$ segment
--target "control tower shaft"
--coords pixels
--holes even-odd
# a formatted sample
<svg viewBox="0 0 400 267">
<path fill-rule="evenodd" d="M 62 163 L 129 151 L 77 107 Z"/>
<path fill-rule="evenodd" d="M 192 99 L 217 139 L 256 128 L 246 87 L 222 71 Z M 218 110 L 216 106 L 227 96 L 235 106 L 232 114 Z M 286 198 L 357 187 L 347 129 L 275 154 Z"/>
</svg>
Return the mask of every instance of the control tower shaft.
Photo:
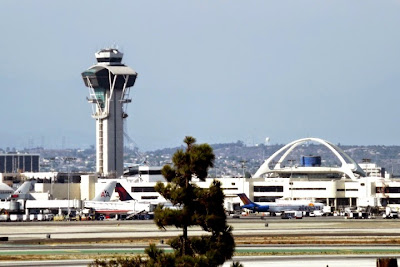
<svg viewBox="0 0 400 267">
<path fill-rule="evenodd" d="M 134 85 L 137 75 L 135 71 L 129 67 L 121 63 L 123 55 L 119 50 L 113 49 L 103 49 L 95 54 L 97 63 L 82 73 L 82 77 L 85 84 L 89 89 L 89 93 L 88 102 L 92 104 L 93 111 L 92 116 L 96 121 L 96 170 L 100 175 L 107 176 L 119 176 L 123 174 L 123 136 L 123 126 L 124 120 L 127 116 L 126 109 L 126 105 L 131 102 L 129 95 L 130 88 Z"/>
</svg>

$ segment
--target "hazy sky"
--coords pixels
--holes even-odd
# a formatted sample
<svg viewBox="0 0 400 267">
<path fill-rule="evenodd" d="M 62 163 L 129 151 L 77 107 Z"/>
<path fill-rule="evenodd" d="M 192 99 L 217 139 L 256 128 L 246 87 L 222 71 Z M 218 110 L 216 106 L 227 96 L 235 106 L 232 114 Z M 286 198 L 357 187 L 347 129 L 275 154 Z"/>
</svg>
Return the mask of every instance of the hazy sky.
<svg viewBox="0 0 400 267">
<path fill-rule="evenodd" d="M 335 143 L 359 145 L 365 144 L 400 145 L 400 0 L 372 1 L 364 0 L 262 1 L 167 1 L 11 1 L 3 0 L 0 4 L 1 53 L 0 70 L 0 147 L 44 146 L 48 148 L 73 147 L 86 147 L 95 143 L 95 121 L 91 117 L 91 107 L 87 101 L 88 91 L 81 78 L 81 73 L 95 62 L 94 53 L 98 50 L 115 44 L 125 53 L 123 62 L 140 73 L 131 92 L 132 101 L 128 109 L 128 133 L 142 151 L 181 145 L 184 135 L 193 135 L 199 142 L 218 143 L 244 141 L 248 144 L 263 143 L 266 137 L 270 137 L 271 143 L 286 143 L 303 137 L 319 137 Z"/>
</svg>

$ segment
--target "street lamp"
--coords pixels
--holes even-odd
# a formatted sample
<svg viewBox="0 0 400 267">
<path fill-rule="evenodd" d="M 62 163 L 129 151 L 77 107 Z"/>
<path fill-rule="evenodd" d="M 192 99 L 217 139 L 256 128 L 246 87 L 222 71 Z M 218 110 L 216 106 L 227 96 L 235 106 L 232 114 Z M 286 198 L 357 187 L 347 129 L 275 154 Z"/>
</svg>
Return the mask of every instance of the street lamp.
<svg viewBox="0 0 400 267">
<path fill-rule="evenodd" d="M 290 164 L 291 172 L 291 174 L 290 178 L 292 178 L 293 172 L 293 168 L 294 164 L 292 164 L 296 161 L 293 159 L 289 159 L 288 161 Z"/>
<path fill-rule="evenodd" d="M 245 178 L 245 170 L 246 168 L 245 163 L 247 163 L 247 161 L 243 160 L 241 161 L 239 162 L 241 162 L 241 166 L 243 174 L 243 178 Z"/>
<path fill-rule="evenodd" d="M 64 162 L 67 162 L 67 169 L 68 185 L 68 203 L 68 211 L 67 216 L 69 220 L 70 214 L 70 164 L 71 162 L 76 160 L 76 158 L 72 157 L 65 157 L 64 160 Z"/>
<path fill-rule="evenodd" d="M 50 195 L 52 199 L 53 197 L 53 185 L 54 181 L 53 181 L 55 177 L 54 176 L 54 163 L 56 159 L 55 157 L 51 157 L 46 159 L 50 162 L 50 172 L 53 172 L 53 176 L 54 177 L 50 176 Z"/>
<path fill-rule="evenodd" d="M 290 188 L 291 194 L 291 199 L 293 199 L 293 181 L 292 183 L 293 175 L 293 163 L 296 161 L 293 159 L 289 159 L 288 161 L 290 164 L 291 171 L 289 181 Z"/>
</svg>

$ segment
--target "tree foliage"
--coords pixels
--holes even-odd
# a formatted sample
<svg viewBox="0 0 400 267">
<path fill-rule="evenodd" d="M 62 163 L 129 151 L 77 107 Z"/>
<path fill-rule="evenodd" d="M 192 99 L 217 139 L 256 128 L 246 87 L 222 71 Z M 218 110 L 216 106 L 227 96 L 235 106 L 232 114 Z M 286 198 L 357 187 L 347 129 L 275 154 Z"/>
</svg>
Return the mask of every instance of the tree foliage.
<svg viewBox="0 0 400 267">
<path fill-rule="evenodd" d="M 173 166 L 167 165 L 163 167 L 162 174 L 169 183 L 166 185 L 160 182 L 156 184 L 156 191 L 160 193 L 163 197 L 171 202 L 177 208 L 173 209 L 160 206 L 155 210 L 155 221 L 159 228 L 163 228 L 166 226 L 174 226 L 183 230 L 182 235 L 171 240 L 169 243 L 175 251 L 172 257 L 174 261 L 174 266 L 215 266 L 223 264 L 226 260 L 231 258 L 233 254 L 235 245 L 232 233 L 232 228 L 226 224 L 226 215 L 223 205 L 224 199 L 224 195 L 219 181 L 213 181 L 209 188 L 201 188 L 191 182 L 195 178 L 201 181 L 205 181 L 209 167 L 213 167 L 214 155 L 211 147 L 207 144 L 196 144 L 195 138 L 191 137 L 187 137 L 183 140 L 186 145 L 186 150 L 180 149 L 174 154 L 172 158 Z M 197 225 L 210 234 L 199 237 L 188 237 L 188 227 Z M 148 256 L 154 260 L 159 257 Z"/>
</svg>

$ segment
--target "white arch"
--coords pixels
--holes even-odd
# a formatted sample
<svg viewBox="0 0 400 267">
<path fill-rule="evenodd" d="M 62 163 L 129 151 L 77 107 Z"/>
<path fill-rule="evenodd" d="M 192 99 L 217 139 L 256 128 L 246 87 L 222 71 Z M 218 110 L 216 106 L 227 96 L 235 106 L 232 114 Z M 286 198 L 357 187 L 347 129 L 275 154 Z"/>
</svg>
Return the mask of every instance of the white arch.
<svg viewBox="0 0 400 267">
<path fill-rule="evenodd" d="M 329 142 L 319 138 L 302 138 L 294 141 L 286 145 L 277 151 L 263 163 L 253 177 L 258 178 L 267 173 L 270 173 L 281 169 L 281 164 L 285 159 L 297 146 L 306 142 L 311 141 L 321 144 L 328 148 L 337 158 L 342 164 L 340 167 L 332 167 L 335 171 L 344 173 L 353 180 L 357 180 L 355 173 L 362 176 L 366 176 L 364 172 L 358 164 L 349 156 L 341 149 L 337 146 Z M 269 164 L 281 153 L 286 150 L 287 150 L 280 158 L 272 170 L 269 168 Z M 348 161 L 347 163 L 343 156 L 344 156 Z"/>
</svg>

